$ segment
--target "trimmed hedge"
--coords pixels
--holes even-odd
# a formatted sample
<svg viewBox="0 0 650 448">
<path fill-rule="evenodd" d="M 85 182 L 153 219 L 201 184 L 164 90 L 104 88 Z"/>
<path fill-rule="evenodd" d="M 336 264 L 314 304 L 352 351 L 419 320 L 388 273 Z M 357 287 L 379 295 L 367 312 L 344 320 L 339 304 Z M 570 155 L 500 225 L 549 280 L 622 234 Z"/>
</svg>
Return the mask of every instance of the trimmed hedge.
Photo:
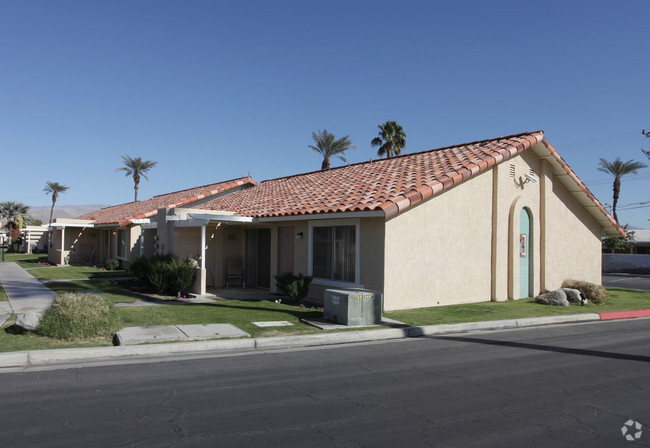
<svg viewBox="0 0 650 448">
<path fill-rule="evenodd" d="M 41 319 L 37 329 L 37 333 L 51 338 L 69 340 L 87 339 L 98 337 L 111 337 L 120 327 L 120 320 L 113 304 L 110 300 L 95 294 L 66 293 L 56 297 Z"/>
</svg>

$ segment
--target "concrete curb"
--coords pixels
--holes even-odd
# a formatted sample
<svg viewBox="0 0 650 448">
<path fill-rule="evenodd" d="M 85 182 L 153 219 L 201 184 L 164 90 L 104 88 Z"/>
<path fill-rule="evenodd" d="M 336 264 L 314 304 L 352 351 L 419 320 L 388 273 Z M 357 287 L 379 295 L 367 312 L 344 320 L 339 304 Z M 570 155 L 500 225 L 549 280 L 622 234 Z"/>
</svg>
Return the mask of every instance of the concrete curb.
<svg viewBox="0 0 650 448">
<path fill-rule="evenodd" d="M 601 321 L 601 314 L 577 314 L 579 315 L 557 316 L 449 324 L 414 327 L 353 331 L 294 336 L 285 336 L 251 339 L 247 338 L 190 342 L 107 347 L 40 350 L 0 353 L 0 368 L 33 367 L 51 365 L 59 365 L 98 361 L 108 361 L 118 359 L 128 360 L 165 355 L 201 353 L 217 353 L 238 350 L 252 351 L 256 350 L 296 348 L 389 340 L 475 331 L 500 330 L 559 324 Z M 647 310 L 639 310 L 628 317 L 641 317 L 647 315 Z"/>
</svg>

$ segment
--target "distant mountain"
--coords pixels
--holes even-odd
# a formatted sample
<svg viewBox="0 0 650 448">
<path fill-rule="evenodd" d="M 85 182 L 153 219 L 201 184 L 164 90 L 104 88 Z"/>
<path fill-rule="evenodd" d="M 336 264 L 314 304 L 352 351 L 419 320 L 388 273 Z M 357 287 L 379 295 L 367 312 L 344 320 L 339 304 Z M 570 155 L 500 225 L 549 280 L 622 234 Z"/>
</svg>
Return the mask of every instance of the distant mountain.
<svg viewBox="0 0 650 448">
<path fill-rule="evenodd" d="M 74 218 L 99 209 L 107 207 L 107 205 L 98 205 L 94 204 L 86 205 L 59 205 L 57 204 L 54 209 L 53 218 Z M 51 206 L 30 206 L 29 211 L 30 214 L 33 218 L 41 220 L 44 224 L 48 222 Z"/>
</svg>

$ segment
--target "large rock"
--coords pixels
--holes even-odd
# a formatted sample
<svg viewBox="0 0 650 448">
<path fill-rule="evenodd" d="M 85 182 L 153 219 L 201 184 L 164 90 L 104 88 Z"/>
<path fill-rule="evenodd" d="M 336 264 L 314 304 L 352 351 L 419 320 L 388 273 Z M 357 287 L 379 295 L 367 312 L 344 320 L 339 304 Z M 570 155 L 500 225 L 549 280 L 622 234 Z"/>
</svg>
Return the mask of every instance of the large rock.
<svg viewBox="0 0 650 448">
<path fill-rule="evenodd" d="M 41 319 L 44 313 L 40 312 L 26 312 L 18 315 L 16 319 L 15 325 L 25 330 L 34 331 L 36 330 Z"/>
<path fill-rule="evenodd" d="M 562 288 L 562 291 L 566 294 L 567 298 L 568 301 L 574 303 L 581 303 L 582 300 L 581 293 L 579 290 L 571 288 Z"/>
<path fill-rule="evenodd" d="M 537 303 L 556 306 L 569 306 L 569 302 L 566 294 L 563 290 L 559 289 L 541 294 L 535 298 L 535 302 Z"/>
</svg>

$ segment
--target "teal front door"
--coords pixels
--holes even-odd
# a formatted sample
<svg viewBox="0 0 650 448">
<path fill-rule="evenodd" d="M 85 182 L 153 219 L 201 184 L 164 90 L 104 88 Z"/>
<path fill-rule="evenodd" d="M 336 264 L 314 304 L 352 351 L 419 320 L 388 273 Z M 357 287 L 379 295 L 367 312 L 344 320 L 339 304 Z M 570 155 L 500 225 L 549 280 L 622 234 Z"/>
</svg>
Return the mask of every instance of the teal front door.
<svg viewBox="0 0 650 448">
<path fill-rule="evenodd" d="M 530 286 L 531 280 L 530 274 L 531 256 L 530 250 L 531 246 L 530 241 L 531 232 L 530 217 L 528 213 L 525 209 L 522 209 L 520 213 L 520 227 L 519 250 L 519 284 L 520 288 L 519 297 L 522 298 L 530 297 L 532 295 Z"/>
</svg>

